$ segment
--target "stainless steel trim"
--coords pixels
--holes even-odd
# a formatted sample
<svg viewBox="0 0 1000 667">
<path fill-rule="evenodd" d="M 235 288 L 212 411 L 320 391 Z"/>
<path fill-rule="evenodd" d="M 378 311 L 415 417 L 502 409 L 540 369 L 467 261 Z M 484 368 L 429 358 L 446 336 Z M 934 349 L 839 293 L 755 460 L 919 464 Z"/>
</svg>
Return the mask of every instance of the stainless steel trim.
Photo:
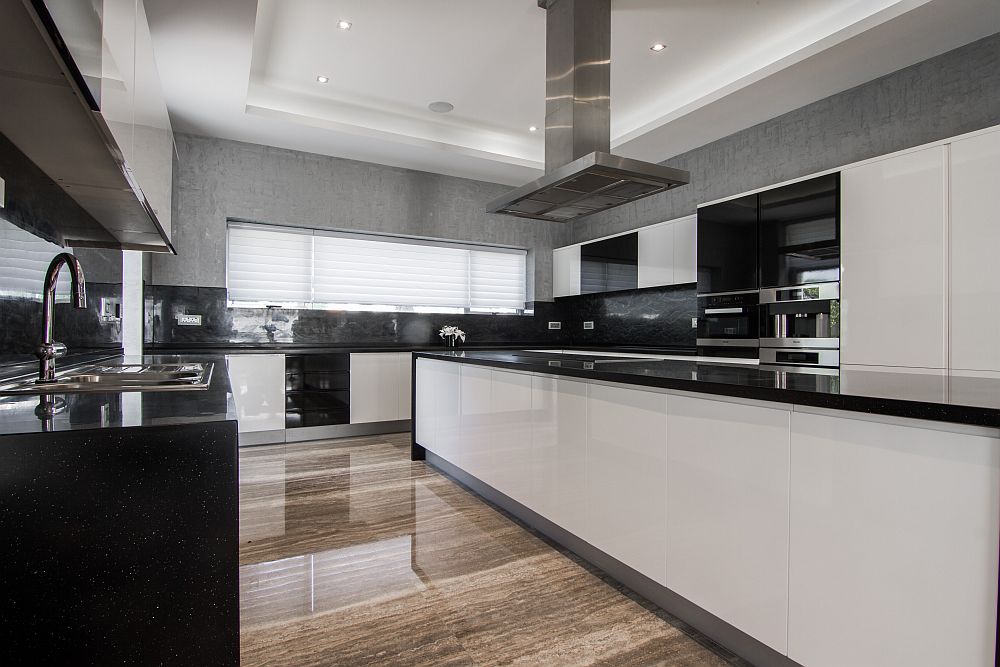
<svg viewBox="0 0 1000 667">
<path fill-rule="evenodd" d="M 753 306 L 746 307 L 720 308 L 707 308 L 702 311 L 704 315 L 723 314 L 742 314 L 749 308 L 755 307 Z"/>
<path fill-rule="evenodd" d="M 761 364 L 792 366 L 817 367 L 839 367 L 840 363 L 840 355 L 839 350 L 812 348 L 796 348 L 761 348 L 760 353 L 760 360 Z M 798 364 L 785 361 L 778 361 L 777 357 L 778 353 L 783 352 L 814 352 L 818 354 L 818 359 L 816 363 L 806 363 Z"/>
<path fill-rule="evenodd" d="M 760 304 L 792 302 L 814 300 L 832 300 L 840 298 L 840 282 L 832 282 L 830 283 L 824 283 L 774 288 L 766 288 L 760 290 Z M 794 290 L 816 290 L 816 296 L 804 296 L 800 298 L 790 299 L 778 299 L 778 293 Z"/>
<path fill-rule="evenodd" d="M 759 347 L 759 340 L 755 338 L 751 339 L 725 339 L 699 338 L 696 341 L 697 346 L 702 347 L 743 347 L 754 348 Z"/>
<path fill-rule="evenodd" d="M 840 338 L 806 338 L 784 337 L 766 337 L 760 339 L 760 346 L 763 348 L 770 348 L 779 349 L 784 348 L 807 349 L 840 349 Z"/>
<path fill-rule="evenodd" d="M 755 289 L 750 290 L 743 290 L 722 292 L 704 293 L 698 293 L 697 298 L 720 296 L 751 294 L 759 294 L 761 290 Z"/>
<path fill-rule="evenodd" d="M 839 368 L 816 366 L 799 366 L 793 365 L 762 363 L 757 366 L 762 369 L 816 375 L 839 376 L 840 373 Z"/>
</svg>

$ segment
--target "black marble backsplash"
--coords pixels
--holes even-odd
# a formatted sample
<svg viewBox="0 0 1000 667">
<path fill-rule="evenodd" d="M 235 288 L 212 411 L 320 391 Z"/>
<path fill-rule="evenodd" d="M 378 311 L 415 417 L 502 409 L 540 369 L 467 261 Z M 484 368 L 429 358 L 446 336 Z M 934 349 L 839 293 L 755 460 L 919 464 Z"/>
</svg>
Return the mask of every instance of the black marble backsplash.
<svg viewBox="0 0 1000 667">
<path fill-rule="evenodd" d="M 456 325 L 467 333 L 469 344 L 567 344 L 567 329 L 549 331 L 547 321 L 558 320 L 557 304 L 536 302 L 534 316 L 504 315 L 466 315 L 431 313 L 366 312 L 276 308 L 228 308 L 225 288 L 183 287 L 146 285 L 147 344 L 160 345 L 251 343 L 274 344 L 394 344 L 433 345 L 442 343 L 437 331 L 444 325 Z M 202 326 L 177 325 L 177 316 L 183 314 L 202 315 Z"/>
<path fill-rule="evenodd" d="M 72 354 L 100 349 L 117 350 L 121 347 L 121 322 L 100 322 L 99 306 L 101 297 L 121 299 L 123 286 L 117 283 L 99 283 L 87 281 L 87 308 L 77 310 L 69 303 L 56 303 L 54 314 L 54 339 L 65 344 Z M 42 338 L 42 303 L 40 298 L 0 297 L 0 363 L 17 362 L 35 360 L 34 351 Z"/>
<path fill-rule="evenodd" d="M 225 288 L 185 287 L 150 285 L 146 287 L 146 342 L 153 347 L 192 344 L 369 344 L 436 345 L 442 342 L 437 333 L 443 325 L 454 325 L 466 331 L 468 344 L 605 345 L 628 345 L 695 348 L 695 332 L 690 323 L 696 312 L 695 285 L 687 285 L 560 298 L 553 302 L 534 302 L 534 315 L 458 315 L 431 313 L 391 313 L 272 308 L 228 308 Z M 202 315 L 201 326 L 177 325 L 178 314 Z M 548 330 L 548 321 L 562 321 L 560 330 Z M 584 331 L 582 327 L 585 320 L 595 321 L 595 329 Z"/>
</svg>

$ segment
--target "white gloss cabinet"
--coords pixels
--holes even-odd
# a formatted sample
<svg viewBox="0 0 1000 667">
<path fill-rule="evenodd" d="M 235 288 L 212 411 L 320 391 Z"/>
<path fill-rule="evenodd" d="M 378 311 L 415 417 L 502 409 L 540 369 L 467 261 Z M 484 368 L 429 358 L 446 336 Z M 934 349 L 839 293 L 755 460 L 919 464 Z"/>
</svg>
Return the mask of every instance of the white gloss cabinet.
<svg viewBox="0 0 1000 667">
<path fill-rule="evenodd" d="M 581 293 L 580 275 L 581 271 L 581 250 L 579 244 L 553 250 L 553 297 L 576 295 Z"/>
<path fill-rule="evenodd" d="M 410 419 L 411 368 L 410 367 L 411 355 L 407 353 L 351 353 L 350 358 L 350 420 L 352 424 Z"/>
<path fill-rule="evenodd" d="M 807 667 L 841 667 L 845 665 L 928 667 L 946 665 L 993 666 L 997 602 L 997 556 L 1000 489 L 1000 440 L 994 437 L 920 428 L 796 411 L 791 416 L 791 486 L 788 657 Z"/>
<path fill-rule="evenodd" d="M 588 383 L 552 376 L 533 376 L 531 382 L 532 445 L 531 492 L 535 511 L 554 523 L 581 537 L 586 533 L 587 507 L 587 480 L 586 471 Z"/>
<path fill-rule="evenodd" d="M 674 242 L 673 247 L 673 284 L 682 284 L 696 282 L 696 228 L 697 216 L 693 215 L 678 220 L 673 223 Z"/>
<path fill-rule="evenodd" d="M 494 480 L 491 463 L 492 455 L 494 419 L 492 413 L 492 372 L 490 368 L 465 364 L 451 363 L 460 368 L 461 403 L 459 440 L 461 448 L 453 462 L 464 470 L 488 484 L 493 485 Z"/>
<path fill-rule="evenodd" d="M 440 454 L 437 437 L 437 403 L 435 399 L 440 388 L 439 368 L 447 362 L 436 361 L 424 358 L 416 359 L 416 374 L 414 390 L 416 394 L 416 401 L 413 428 L 416 442 L 427 449 Z"/>
<path fill-rule="evenodd" d="M 491 447 L 490 474 L 494 488 L 532 509 L 535 507 L 531 480 L 532 448 L 532 375 L 525 373 L 508 372 L 493 369 L 492 373 L 491 394 L 491 413 L 493 422 Z"/>
<path fill-rule="evenodd" d="M 842 261 L 841 294 L 841 358 L 844 365 L 872 365 L 942 369 L 947 367 L 946 349 L 947 309 L 946 297 L 947 177 L 947 146 L 939 146 L 896 155 L 843 170 L 841 177 Z"/>
<path fill-rule="evenodd" d="M 674 224 L 665 223 L 638 230 L 638 288 L 655 286 L 670 285 L 674 283 L 674 263 L 675 241 Z"/>
<path fill-rule="evenodd" d="M 993 269 L 1000 252 L 1000 130 L 959 140 L 951 144 L 950 165 L 951 205 L 950 246 L 950 367 L 957 370 L 1000 371 L 1000 291 L 1000 282 L 995 278 Z"/>
<path fill-rule="evenodd" d="M 762 406 L 675 395 L 668 395 L 666 485 L 667 531 L 666 584 L 670 589 L 782 653 L 786 647 L 788 550 L 789 407 L 776 404 Z"/>
<path fill-rule="evenodd" d="M 625 564 L 661 584 L 665 584 L 666 541 L 666 394 L 595 383 L 590 385 L 587 407 L 587 521 L 583 539 Z"/>
<path fill-rule="evenodd" d="M 235 354 L 225 356 L 231 388 L 237 413 L 238 429 L 240 434 L 280 431 L 272 441 L 283 441 L 285 425 L 285 356 L 281 354 Z M 261 444 L 266 441 L 260 441 L 254 444 Z"/>
</svg>

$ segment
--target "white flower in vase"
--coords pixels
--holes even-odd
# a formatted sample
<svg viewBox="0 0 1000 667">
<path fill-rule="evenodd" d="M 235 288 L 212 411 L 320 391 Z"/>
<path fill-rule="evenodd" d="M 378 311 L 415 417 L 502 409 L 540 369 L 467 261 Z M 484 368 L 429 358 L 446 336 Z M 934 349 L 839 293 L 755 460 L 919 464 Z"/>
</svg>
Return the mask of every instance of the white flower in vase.
<svg viewBox="0 0 1000 667">
<path fill-rule="evenodd" d="M 466 339 L 466 333 L 462 330 L 455 326 L 449 325 L 445 325 L 439 332 L 439 336 L 444 340 L 448 346 L 455 346 L 456 340 L 457 339 L 464 343 Z"/>
</svg>

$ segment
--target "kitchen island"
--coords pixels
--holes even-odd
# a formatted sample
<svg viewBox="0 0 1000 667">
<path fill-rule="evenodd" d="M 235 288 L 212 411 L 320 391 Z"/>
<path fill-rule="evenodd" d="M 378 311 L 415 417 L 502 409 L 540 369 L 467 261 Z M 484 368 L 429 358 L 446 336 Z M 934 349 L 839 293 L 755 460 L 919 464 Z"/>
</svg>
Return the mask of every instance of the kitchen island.
<svg viewBox="0 0 1000 667">
<path fill-rule="evenodd" d="M 214 370 L 207 389 L 172 391 L 105 391 L 60 394 L 60 411 L 49 418 L 37 417 L 38 396 L 0 397 L 0 528 L 4 537 L 4 570 L 3 623 L 0 632 L 0 661 L 4 664 L 126 664 L 235 665 L 239 663 L 237 434 L 234 408 L 223 357 L 210 355 L 187 356 L 105 357 L 102 363 L 214 363 Z M 24 370 L 5 367 L 3 379 Z"/>
<path fill-rule="evenodd" d="M 609 359 L 583 354 L 501 351 L 415 353 L 413 458 L 426 460 L 757 665 L 993 665 L 995 656 L 1000 525 L 1000 380 L 862 371 L 827 375 L 689 360 Z"/>
</svg>

